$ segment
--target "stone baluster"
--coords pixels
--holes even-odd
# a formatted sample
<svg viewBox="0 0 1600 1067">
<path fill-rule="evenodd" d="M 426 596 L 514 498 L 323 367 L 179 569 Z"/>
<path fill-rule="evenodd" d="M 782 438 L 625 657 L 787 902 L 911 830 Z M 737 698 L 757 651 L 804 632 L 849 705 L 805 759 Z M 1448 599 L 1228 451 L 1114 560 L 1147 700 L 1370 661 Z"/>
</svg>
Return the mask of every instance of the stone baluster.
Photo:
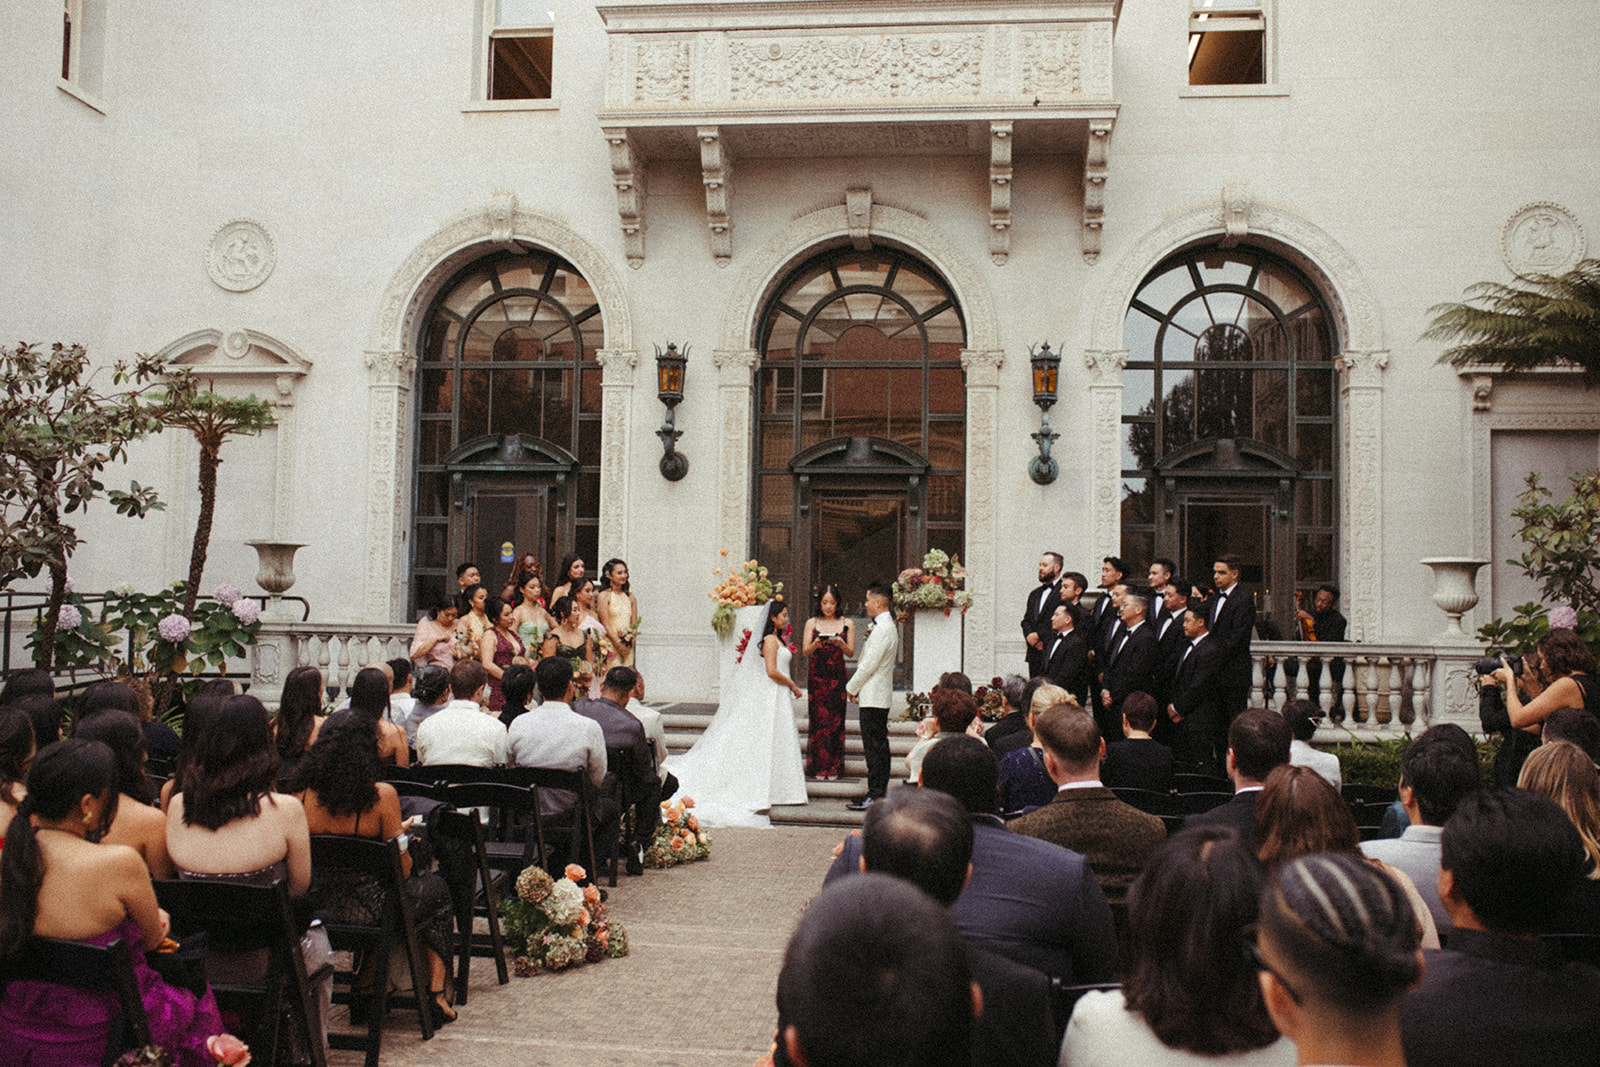
<svg viewBox="0 0 1600 1067">
<path fill-rule="evenodd" d="M 1415 662 L 1412 696 L 1412 721 L 1413 733 L 1417 733 L 1426 728 L 1431 717 L 1429 713 L 1432 697 L 1432 665 L 1429 660 L 1423 657 L 1418 657 Z"/>
<path fill-rule="evenodd" d="M 1264 654 L 1252 654 L 1251 662 L 1252 672 L 1252 677 L 1249 706 L 1261 706 L 1264 702 Z"/>
<path fill-rule="evenodd" d="M 1390 708 L 1390 726 L 1397 729 L 1403 726 L 1404 720 L 1401 713 L 1405 668 L 1408 661 L 1399 655 L 1390 657 L 1388 704 Z"/>
</svg>

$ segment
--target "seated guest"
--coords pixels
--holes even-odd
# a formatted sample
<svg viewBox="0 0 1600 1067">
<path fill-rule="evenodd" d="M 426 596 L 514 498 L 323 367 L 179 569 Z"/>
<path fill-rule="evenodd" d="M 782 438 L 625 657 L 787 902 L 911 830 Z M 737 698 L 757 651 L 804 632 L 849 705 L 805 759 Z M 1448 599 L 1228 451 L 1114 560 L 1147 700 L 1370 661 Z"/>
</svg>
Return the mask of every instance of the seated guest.
<svg viewBox="0 0 1600 1067">
<path fill-rule="evenodd" d="M 1337 755 L 1314 748 L 1311 743 L 1322 714 L 1316 704 L 1308 700 L 1298 700 L 1287 703 L 1282 710 L 1283 717 L 1289 725 L 1293 736 L 1290 753 L 1290 764 L 1310 767 L 1325 778 L 1337 791 L 1342 785 L 1341 769 Z"/>
<path fill-rule="evenodd" d="M 409 746 L 414 750 L 416 743 L 416 732 L 422 722 L 445 707 L 451 698 L 450 689 L 450 670 L 435 664 L 430 664 L 418 670 L 412 691 L 414 703 L 405 723 Z"/>
<path fill-rule="evenodd" d="M 1422 975 L 1422 954 L 1418 948 L 1418 922 L 1406 895 L 1380 871 L 1354 856 L 1313 854 L 1294 859 L 1273 873 L 1262 899 L 1258 931 L 1252 951 L 1265 1004 L 1276 1029 L 1295 1044 L 1300 1065 L 1339 1064 L 1354 1067 L 1399 1067 L 1407 1062 L 1408 1051 L 1401 1047 L 1401 1002 Z"/>
<path fill-rule="evenodd" d="M 279 780 L 289 780 L 300 761 L 316 740 L 324 720 L 321 716 L 324 694 L 323 679 L 320 671 L 314 666 L 302 665 L 291 670 L 285 679 L 278 712 L 273 721 L 273 735 L 280 762 Z"/>
<path fill-rule="evenodd" d="M 32 725 L 36 742 L 42 739 L 45 745 L 60 739 L 62 721 L 65 715 L 65 710 L 61 703 L 52 696 L 41 694 L 34 694 L 20 698 L 14 705 L 28 716 Z"/>
<path fill-rule="evenodd" d="M 650 742 L 656 765 L 658 770 L 668 756 L 663 719 L 659 712 L 645 704 L 645 683 L 641 672 L 636 666 L 632 668 L 635 674 L 635 685 L 626 706 L 627 710 L 640 721 Z M 664 790 L 664 795 L 671 795 L 677 791 L 675 786 L 672 790 Z"/>
<path fill-rule="evenodd" d="M 508 751 L 507 730 L 497 717 L 484 713 L 480 701 L 485 693 L 487 676 L 481 664 L 474 660 L 464 659 L 457 662 L 449 674 L 453 699 L 442 709 L 427 718 L 418 726 L 416 744 L 419 761 L 422 765 L 460 765 L 480 767 L 500 766 L 506 764 Z"/>
<path fill-rule="evenodd" d="M 26 794 L 25 780 L 36 751 L 31 720 L 21 709 L 14 706 L 0 705 L 0 847 L 3 847 L 5 831 Z"/>
<path fill-rule="evenodd" d="M 1047 804 L 1054 797 L 1056 787 L 1045 769 L 1042 746 L 1034 729 L 1037 715 L 1047 708 L 1061 704 L 1076 705 L 1076 698 L 1060 687 L 1045 682 L 1033 688 L 1028 711 L 1026 743 L 1000 756 L 999 770 L 1000 811 L 1007 814 L 1022 812 Z"/>
<path fill-rule="evenodd" d="M 897 878 L 873 874 L 853 877 L 827 888 L 806 908 L 787 947 L 777 985 L 778 1030 L 773 1062 L 780 1067 L 969 1067 L 972 1061 L 972 1036 L 981 996 L 971 978 L 963 940 L 943 908 L 914 886 Z"/>
<path fill-rule="evenodd" d="M 118 710 L 131 714 L 141 725 L 145 751 L 157 759 L 174 760 L 180 744 L 180 738 L 171 727 L 163 723 L 152 721 L 153 703 L 145 680 L 125 677 L 112 682 L 103 682 L 92 685 L 79 696 L 76 716 L 79 720 L 103 710 Z"/>
<path fill-rule="evenodd" d="M 1470 763 L 1476 768 L 1478 760 L 1477 746 L 1472 737 L 1461 727 L 1454 723 L 1440 723 L 1428 728 L 1420 737 L 1413 740 L 1408 749 L 1421 745 L 1443 744 L 1454 749 L 1463 761 Z M 1384 812 L 1381 827 L 1376 837 L 1380 839 L 1398 838 L 1410 823 L 1404 808 L 1396 798 Z"/>
<path fill-rule="evenodd" d="M 973 825 L 964 808 L 954 797 L 936 790 L 902 787 L 891 790 L 883 802 L 868 807 L 862 830 L 861 871 L 886 874 L 907 880 L 947 909 L 956 902 L 968 879 L 972 857 Z M 971 944 L 967 946 L 969 968 L 983 996 L 983 1010 L 974 1032 L 972 1063 L 978 1067 L 1008 1064 L 1050 1066 L 1056 1059 L 1056 1031 L 1051 1022 L 1050 984 L 1045 975 Z"/>
<path fill-rule="evenodd" d="M 36 668 L 29 668 L 11 672 L 6 675 L 4 683 L 0 688 L 0 706 L 8 706 L 16 704 L 30 697 L 42 695 L 55 699 L 55 680 L 49 671 Z"/>
<path fill-rule="evenodd" d="M 360 669 L 351 684 L 345 707 L 335 711 L 329 718 L 330 724 L 346 715 L 356 715 L 368 724 L 373 733 L 381 758 L 384 762 L 402 767 L 409 766 L 409 746 L 404 728 L 389 720 L 391 685 L 391 672 L 387 663 L 377 663 Z"/>
<path fill-rule="evenodd" d="M 389 722 L 403 729 L 415 702 L 412 695 L 413 671 L 412 661 L 404 657 L 397 657 L 386 662 L 391 672 L 391 684 L 390 707 L 385 716 Z"/>
<path fill-rule="evenodd" d="M 1428 735 L 1444 728 L 1438 725 L 1426 731 L 1407 748 L 1401 759 L 1399 796 L 1410 823 L 1398 838 L 1364 841 L 1360 847 L 1363 854 L 1401 869 L 1415 885 L 1433 918 L 1442 939 L 1447 937 L 1452 923 L 1437 893 L 1442 828 L 1462 800 L 1480 787 L 1476 759 L 1465 754 L 1455 744 L 1440 744 Z"/>
<path fill-rule="evenodd" d="M 1348 807 L 1322 776 L 1309 768 L 1281 765 L 1270 774 L 1255 806 L 1256 844 L 1259 859 L 1272 871 L 1291 859 L 1311 853 L 1337 853 L 1355 856 L 1383 870 L 1408 895 L 1422 928 L 1421 941 L 1424 948 L 1438 947 L 1439 937 L 1435 923 L 1414 883 L 1403 871 L 1380 860 L 1366 858 L 1360 851 L 1359 831 Z"/>
<path fill-rule="evenodd" d="M 543 702 L 514 721 L 508 741 L 509 764 L 514 767 L 534 767 L 585 772 L 596 791 L 603 787 L 608 767 L 604 732 L 598 721 L 575 712 L 570 704 L 575 692 L 573 661 L 562 655 L 542 659 L 535 669 L 535 683 Z M 547 826 L 569 825 L 578 797 L 570 790 L 542 788 L 538 791 L 540 811 Z M 620 833 L 621 808 L 614 798 L 600 797 L 591 814 L 592 832 L 597 843 Z"/>
<path fill-rule="evenodd" d="M 1003 751 L 998 745 L 1009 737 L 1028 738 L 1027 708 L 1022 697 L 1028 682 L 1019 675 L 1012 674 L 1006 677 L 998 688 L 1002 695 L 1002 717 L 985 729 L 984 739 L 998 755 Z"/>
<path fill-rule="evenodd" d="M 1545 721 L 1542 733 L 1542 742 L 1566 741 L 1575 745 L 1587 754 L 1592 762 L 1600 764 L 1600 719 L 1583 708 L 1565 708 L 1554 711 Z"/>
<path fill-rule="evenodd" d="M 7 836 L 0 867 L 0 962 L 10 963 L 31 934 L 103 946 L 118 938 L 127 943 L 153 1041 L 173 1053 L 178 1067 L 212 1067 L 217 1061 L 207 1050 L 208 1042 L 225 1031 L 211 992 L 200 996 L 165 984 L 147 965 L 144 952 L 155 949 L 167 935 L 168 918 L 158 905 L 146 866 L 132 848 L 88 842 L 111 824 L 117 804 L 115 757 L 102 742 L 75 739 L 54 743 L 39 753 L 30 771 L 27 795 Z M 106 1044 L 120 1013 L 116 994 L 13 978 L 0 996 L 0 1062 L 11 1064 L 91 1064 L 109 1061 Z"/>
<path fill-rule="evenodd" d="M 1042 743 L 1046 769 L 1058 790 L 1048 805 L 1008 823 L 1013 832 L 1045 840 L 1085 855 L 1113 909 L 1125 902 L 1128 887 L 1166 837 L 1163 820 L 1126 804 L 1099 780 L 1099 767 L 1106 747 L 1094 717 L 1084 709 L 1060 704 L 1037 715 L 1034 730 Z"/>
<path fill-rule="evenodd" d="M 272 791 L 278 764 L 266 710 L 254 696 L 232 696 L 208 724 L 169 803 L 167 818 L 167 847 L 180 879 L 221 879 L 265 885 L 286 877 L 291 896 L 305 894 L 310 882 L 310 845 L 304 808 L 296 797 Z"/>
<path fill-rule="evenodd" d="M 73 737 L 105 743 L 116 756 L 118 801 L 114 818 L 100 843 L 128 845 L 140 854 L 152 878 L 165 880 L 175 877 L 175 869 L 167 850 L 165 815 L 151 803 L 156 798 L 145 773 L 144 735 L 136 718 L 126 711 L 106 709 L 78 720 Z"/>
<path fill-rule="evenodd" d="M 1254 707 L 1241 713 L 1229 728 L 1226 766 L 1228 777 L 1234 782 L 1235 794 L 1231 800 L 1208 812 L 1186 817 L 1184 827 L 1225 825 L 1234 828 L 1248 849 L 1255 849 L 1255 804 L 1266 779 L 1274 768 L 1288 763 L 1292 737 L 1287 723 L 1276 711 Z"/>
<path fill-rule="evenodd" d="M 1106 897 L 1084 857 L 1052 843 L 1008 832 L 996 809 L 997 765 L 992 752 L 978 739 L 957 735 L 932 748 L 922 767 L 922 787 L 948 793 L 962 803 L 974 822 L 973 873 L 964 892 L 949 911 L 964 935 L 975 944 L 1068 984 L 1111 980 L 1116 962 L 1116 937 Z M 825 879 L 825 885 L 859 871 L 860 836 L 847 836 Z"/>
<path fill-rule="evenodd" d="M 1547 797 L 1521 789 L 1482 790 L 1463 800 L 1443 831 L 1439 890 L 1454 925 L 1448 948 L 1426 953 L 1426 970 L 1421 985 L 1406 998 L 1401 1019 L 1405 1058 L 1412 1067 L 1482 1063 L 1552 1067 L 1593 1063 L 1600 1044 L 1600 972 L 1585 964 L 1564 964 L 1553 948 L 1537 939 L 1555 917 L 1584 868 L 1584 851 L 1580 836 L 1563 810 Z"/>
<path fill-rule="evenodd" d="M 1100 770 L 1100 779 L 1108 788 L 1129 787 L 1163 793 L 1170 792 L 1173 784 L 1174 753 L 1165 745 L 1152 739 L 1151 732 L 1156 722 L 1157 706 L 1155 698 L 1144 692 L 1133 692 L 1123 701 L 1121 709 L 1125 739 L 1109 743 Z"/>
<path fill-rule="evenodd" d="M 223 704 L 237 694 L 237 687 L 230 679 L 218 678 L 205 683 L 189 698 L 184 715 L 184 728 L 179 750 L 175 760 L 173 776 L 163 785 L 160 795 L 162 811 L 169 811 L 170 797 L 181 788 L 181 782 L 187 768 L 193 761 L 206 733 L 219 714 Z"/>
<path fill-rule="evenodd" d="M 661 812 L 662 781 L 655 767 L 654 756 L 640 722 L 623 708 L 636 684 L 636 676 L 632 668 L 618 665 L 606 673 L 599 698 L 579 701 L 575 709 L 577 713 L 594 720 L 601 726 L 606 747 L 610 749 L 625 749 L 631 752 L 635 777 L 630 790 L 634 800 L 634 838 L 626 844 L 627 872 L 632 875 L 642 875 L 642 853 L 653 840 Z"/>
<path fill-rule="evenodd" d="M 907 755 L 908 782 L 914 784 L 919 780 L 921 764 L 927 752 L 933 745 L 946 738 L 964 733 L 977 717 L 977 706 L 971 695 L 955 687 L 945 687 L 941 685 L 934 688 L 930 696 L 933 717 L 937 725 L 937 733 L 917 742 Z"/>
<path fill-rule="evenodd" d="M 378 779 L 383 769 L 373 736 L 360 719 L 350 718 L 330 724 L 308 754 L 291 783 L 303 805 L 310 833 L 401 840 L 401 865 L 416 927 L 429 963 L 434 1025 L 455 1020 L 447 994 L 448 968 L 445 962 L 450 958 L 454 916 L 449 889 L 437 873 L 414 869 L 407 823 L 402 817 L 400 799 L 393 785 Z M 333 921 L 372 925 L 381 921 L 383 890 L 366 874 L 338 871 L 330 878 L 319 877 L 321 910 Z M 369 993 L 374 981 L 371 955 L 357 982 L 358 995 Z M 361 1018 L 360 1006 L 352 1010 L 353 1022 Z"/>
<path fill-rule="evenodd" d="M 500 683 L 504 702 L 498 718 L 508 729 L 518 716 L 526 712 L 528 702 L 534 691 L 535 685 L 533 669 L 525 664 L 516 664 L 506 668 Z"/>
<path fill-rule="evenodd" d="M 1027 747 L 1033 740 L 1029 723 L 1031 714 L 1035 707 L 1034 696 L 1039 688 L 1048 685 L 1058 689 L 1044 676 L 1036 676 L 1025 682 L 1016 706 L 1022 717 L 1022 724 L 1026 729 L 1003 732 L 997 739 L 986 733 L 984 739 L 1000 758 L 1018 748 Z M 1063 702 L 1065 697 L 1045 702 L 1041 707 Z"/>
<path fill-rule="evenodd" d="M 1061 1050 L 1060 1067 L 1143 1067 L 1148 1064 L 1287 1066 L 1296 1063 L 1295 1045 L 1281 1037 L 1266 1011 L 1256 973 L 1238 947 L 1255 922 L 1266 873 L 1229 828 L 1215 827 L 1184 830 L 1162 845 L 1130 888 L 1128 952 L 1121 991 L 1086 993 L 1075 1005 Z"/>
<path fill-rule="evenodd" d="M 1547 740 L 1527 758 L 1520 775 L 1519 786 L 1550 798 L 1566 812 L 1582 840 L 1587 859 L 1584 876 L 1578 880 L 1561 911 L 1548 927 L 1550 933 L 1600 934 L 1600 777 L 1586 753 L 1565 742 Z"/>
</svg>

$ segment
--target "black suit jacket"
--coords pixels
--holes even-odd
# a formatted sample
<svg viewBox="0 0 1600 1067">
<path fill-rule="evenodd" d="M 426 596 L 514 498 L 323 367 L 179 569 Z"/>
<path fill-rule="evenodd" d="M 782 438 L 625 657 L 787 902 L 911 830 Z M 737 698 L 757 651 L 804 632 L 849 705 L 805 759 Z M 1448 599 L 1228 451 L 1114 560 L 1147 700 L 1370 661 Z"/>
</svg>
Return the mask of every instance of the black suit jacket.
<svg viewBox="0 0 1600 1067">
<path fill-rule="evenodd" d="M 1039 971 L 1013 962 L 989 950 L 969 944 L 966 951 L 972 979 L 978 983 L 983 995 L 983 1011 L 973 1034 L 972 1063 L 978 1067 L 994 1065 L 1014 1065 L 1018 1067 L 1053 1067 L 1057 1060 L 1058 1047 L 1053 1019 L 1049 978 Z"/>
<path fill-rule="evenodd" d="M 1048 657 L 1042 673 L 1053 683 L 1073 694 L 1085 708 L 1091 707 L 1088 700 L 1091 677 L 1088 662 L 1088 649 L 1083 639 L 1074 628 L 1065 634 L 1058 647 L 1056 643 L 1057 634 L 1053 631 L 1046 641 L 1045 650 Z"/>
<path fill-rule="evenodd" d="M 1232 688 L 1248 688 L 1252 680 L 1250 649 L 1256 621 L 1256 611 L 1253 599 L 1237 582 L 1216 612 L 1209 628 L 1210 640 L 1215 641 L 1222 651 L 1223 668 L 1218 680 L 1219 685 Z"/>
<path fill-rule="evenodd" d="M 1052 632 L 1051 620 L 1055 609 L 1061 602 L 1060 583 L 1058 579 L 1050 584 L 1039 586 L 1029 594 L 1021 626 L 1025 641 L 1029 634 L 1036 634 L 1045 645 L 1045 649 L 1035 649 L 1028 645 L 1025 655 L 1030 678 L 1041 673 Z M 1046 594 L 1041 605 L 1040 593 Z"/>
<path fill-rule="evenodd" d="M 1183 633 L 1183 620 L 1180 616 L 1173 618 L 1164 635 L 1161 632 L 1160 622 L 1156 623 L 1157 643 L 1156 663 L 1153 672 L 1153 686 L 1152 695 L 1156 697 L 1160 711 L 1158 721 L 1165 719 L 1165 711 L 1173 690 L 1173 682 L 1183 650 L 1189 643 Z"/>
<path fill-rule="evenodd" d="M 1181 661 L 1176 669 L 1171 688 L 1169 702 L 1184 720 L 1195 718 L 1203 721 L 1220 715 L 1220 678 L 1225 665 L 1224 660 L 1225 651 L 1207 634 L 1185 657 L 1181 645 L 1178 651 Z"/>
<path fill-rule="evenodd" d="M 1187 816 L 1183 824 L 1184 828 L 1199 826 L 1227 826 L 1236 830 L 1248 851 L 1254 854 L 1256 850 L 1254 835 L 1255 807 L 1261 790 L 1257 788 L 1244 792 L 1236 792 L 1232 799 L 1208 812 Z"/>
<path fill-rule="evenodd" d="M 1152 692 L 1157 659 L 1156 635 L 1153 625 L 1147 621 L 1129 634 L 1119 650 L 1107 655 L 1101 686 L 1111 693 L 1113 710 L 1117 710 L 1129 694 L 1136 691 Z"/>
<path fill-rule="evenodd" d="M 656 772 L 653 752 L 639 719 L 611 700 L 602 697 L 597 699 L 580 701 L 573 707 L 577 713 L 598 722 L 602 729 L 607 748 L 623 748 L 631 750 L 639 784 L 648 786 L 661 784 Z"/>
</svg>

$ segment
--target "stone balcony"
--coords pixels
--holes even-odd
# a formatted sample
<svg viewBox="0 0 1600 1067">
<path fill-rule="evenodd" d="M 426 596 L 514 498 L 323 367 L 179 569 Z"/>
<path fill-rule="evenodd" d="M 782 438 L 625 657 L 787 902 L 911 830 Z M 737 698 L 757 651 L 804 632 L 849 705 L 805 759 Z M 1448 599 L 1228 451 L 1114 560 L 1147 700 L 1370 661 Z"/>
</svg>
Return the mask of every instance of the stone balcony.
<svg viewBox="0 0 1600 1067">
<path fill-rule="evenodd" d="M 635 268 L 644 262 L 649 164 L 653 160 L 698 161 L 702 169 L 711 250 L 720 266 L 733 258 L 733 220 L 729 192 L 737 160 L 885 155 L 972 156 L 988 160 L 990 253 L 1001 264 L 1009 253 L 1013 154 L 1060 156 L 1083 177 L 1082 252 L 1091 263 L 1098 257 L 1109 139 L 1119 109 L 1112 90 L 1113 37 L 1121 0 L 966 0 L 721 0 L 694 4 L 670 0 L 597 4 L 608 35 L 605 103 L 598 117 L 608 143 L 627 255 Z M 851 190 L 852 234 L 864 248 L 870 228 L 870 190 Z"/>
</svg>

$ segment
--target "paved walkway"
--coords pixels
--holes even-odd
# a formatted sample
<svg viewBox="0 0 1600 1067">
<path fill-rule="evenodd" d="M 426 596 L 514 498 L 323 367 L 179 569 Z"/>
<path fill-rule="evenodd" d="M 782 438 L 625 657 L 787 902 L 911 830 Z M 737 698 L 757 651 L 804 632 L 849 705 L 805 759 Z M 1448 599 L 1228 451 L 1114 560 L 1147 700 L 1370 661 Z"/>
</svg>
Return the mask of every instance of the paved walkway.
<svg viewBox="0 0 1600 1067">
<path fill-rule="evenodd" d="M 469 1001 L 458 1020 L 422 1043 L 412 1012 L 394 1011 L 387 1017 L 382 1067 L 612 1067 L 621 1062 L 648 1067 L 749 1067 L 769 1049 L 775 1023 L 774 990 L 786 942 L 799 915 L 819 890 L 833 850 L 845 831 L 834 828 L 716 829 L 710 860 L 634 878 L 622 877 L 609 893 L 608 908 L 629 930 L 630 956 L 554 974 L 543 973 L 498 985 L 492 959 L 474 958 Z M 361 1064 L 361 1053 L 335 1050 L 330 1062 L 338 1067 Z M 343 1008 L 334 1007 L 335 1028 L 343 1027 Z"/>
</svg>

